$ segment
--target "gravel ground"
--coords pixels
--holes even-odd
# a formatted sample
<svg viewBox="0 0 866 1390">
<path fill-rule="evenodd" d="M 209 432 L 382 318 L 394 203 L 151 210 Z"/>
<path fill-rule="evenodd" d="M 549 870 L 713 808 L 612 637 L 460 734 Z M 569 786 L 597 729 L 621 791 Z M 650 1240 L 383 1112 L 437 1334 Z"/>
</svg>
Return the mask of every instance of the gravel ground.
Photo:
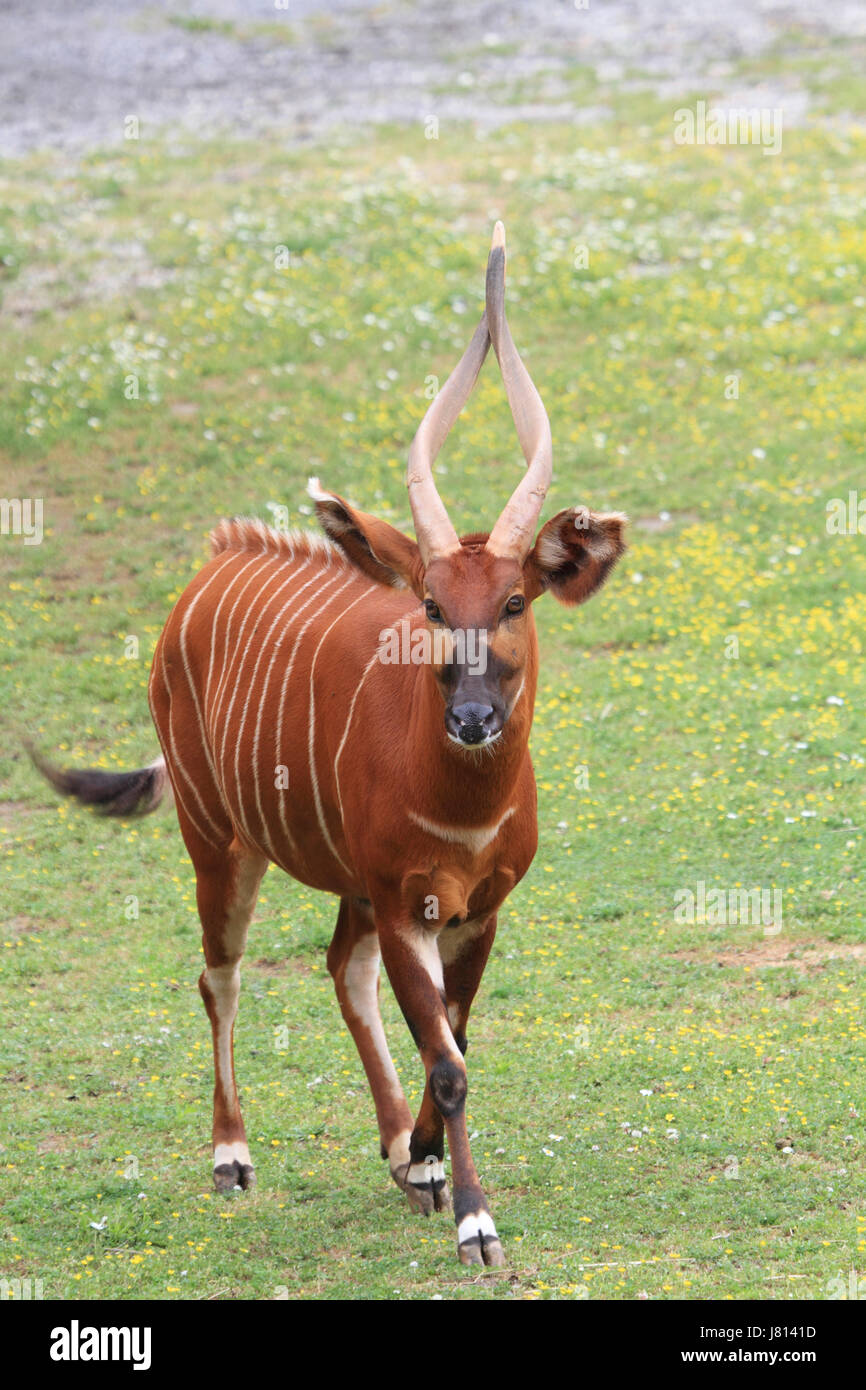
<svg viewBox="0 0 866 1390">
<path fill-rule="evenodd" d="M 596 114 L 579 108 L 563 77 L 574 61 L 592 65 L 603 82 L 620 84 L 638 71 L 654 89 L 670 94 L 723 84 L 732 61 L 766 51 L 791 27 L 809 33 L 817 50 L 840 36 L 866 36 L 866 4 L 861 0 L 839 0 L 820 6 L 812 0 L 590 0 L 514 0 L 390 0 L 373 6 L 363 0 L 172 0 L 162 4 L 119 0 L 0 0 L 0 154 L 13 156 L 43 147 L 72 153 L 121 141 L 124 116 L 137 115 L 142 127 L 275 138 L 290 142 L 320 135 L 330 129 L 382 121 L 417 122 L 431 115 L 496 123 L 503 115 L 584 120 Z M 533 104 L 521 103 L 520 82 L 532 82 Z M 787 87 L 786 120 L 798 96 Z"/>
</svg>

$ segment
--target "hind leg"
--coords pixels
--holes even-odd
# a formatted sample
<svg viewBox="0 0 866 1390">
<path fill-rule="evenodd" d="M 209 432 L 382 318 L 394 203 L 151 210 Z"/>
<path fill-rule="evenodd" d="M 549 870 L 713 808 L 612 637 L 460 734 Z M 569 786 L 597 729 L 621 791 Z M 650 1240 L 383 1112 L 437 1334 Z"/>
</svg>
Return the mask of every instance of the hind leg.
<svg viewBox="0 0 866 1390">
<path fill-rule="evenodd" d="M 268 861 L 234 841 L 220 854 L 197 852 L 193 857 L 197 878 L 197 902 L 203 930 L 203 943 L 206 965 L 198 984 L 212 1026 L 215 1076 L 213 1123 L 213 1178 L 217 1192 L 250 1187 L 255 1181 L 240 1108 L 235 1077 L 233 1051 L 233 1029 L 237 1013 L 240 984 L 240 963 L 259 889 Z"/>
<path fill-rule="evenodd" d="M 236 1087 L 233 1054 L 233 1030 L 238 1006 L 241 960 L 259 887 L 269 860 L 239 840 L 216 779 L 199 703 L 190 683 L 187 691 L 179 679 L 172 688 L 172 672 L 188 671 L 185 654 L 180 662 L 166 644 L 168 626 L 156 648 L 149 689 L 150 705 L 172 783 L 181 831 L 196 873 L 198 906 L 206 965 L 198 984 L 212 1027 L 215 1076 L 213 1119 L 214 1184 L 218 1192 L 252 1185 L 254 1179 Z"/>
</svg>

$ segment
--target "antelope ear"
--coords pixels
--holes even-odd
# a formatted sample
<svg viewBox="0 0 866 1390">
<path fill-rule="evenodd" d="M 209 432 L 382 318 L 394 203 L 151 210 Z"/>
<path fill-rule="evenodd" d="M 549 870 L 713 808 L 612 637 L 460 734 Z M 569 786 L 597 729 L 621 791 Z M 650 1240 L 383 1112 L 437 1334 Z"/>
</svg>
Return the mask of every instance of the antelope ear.
<svg viewBox="0 0 866 1390">
<path fill-rule="evenodd" d="M 627 519 L 623 513 L 598 514 L 581 507 L 572 507 L 561 512 L 547 522 L 538 535 L 536 542 L 525 563 L 527 596 L 532 600 L 545 590 L 550 590 L 559 601 L 569 606 L 583 602 L 599 588 L 626 547 L 623 532 Z"/>
<path fill-rule="evenodd" d="M 389 524 L 352 507 L 340 497 L 322 490 L 316 477 L 308 481 L 307 492 L 315 502 L 317 517 L 326 535 L 342 549 L 354 565 L 377 582 L 399 588 L 409 587 L 422 599 L 424 594 L 423 580 L 424 568 L 417 543 Z"/>
</svg>

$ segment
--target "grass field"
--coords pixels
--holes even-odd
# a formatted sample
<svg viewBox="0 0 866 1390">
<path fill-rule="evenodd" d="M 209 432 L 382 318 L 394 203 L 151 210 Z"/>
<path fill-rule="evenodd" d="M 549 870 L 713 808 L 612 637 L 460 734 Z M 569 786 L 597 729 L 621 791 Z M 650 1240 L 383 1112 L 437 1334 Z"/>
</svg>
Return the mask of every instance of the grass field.
<svg viewBox="0 0 866 1390">
<path fill-rule="evenodd" d="M 827 504 L 865 490 L 862 443 L 866 426 L 866 129 L 849 119 L 857 67 L 840 53 L 837 86 L 813 85 L 824 120 L 785 132 L 783 150 L 675 145 L 671 105 L 637 93 L 592 127 L 512 126 L 483 138 L 469 128 L 384 130 L 299 150 L 138 140 L 70 167 L 47 154 L 3 167 L 2 494 L 44 500 L 43 544 L 2 535 L 0 620 L 2 955 L 0 1277 L 42 1280 L 46 1298 L 825 1298 L 866 1267 L 864 928 L 864 536 L 829 533 Z M 336 904 L 270 871 L 251 933 L 235 1042 L 239 1082 L 259 1188 L 226 1200 L 210 1193 L 211 1036 L 196 988 L 201 956 L 192 875 L 172 812 L 124 826 L 57 803 L 20 751 L 23 733 L 71 763 L 134 768 L 157 753 L 145 696 L 150 654 L 172 603 L 206 557 L 206 533 L 220 516 L 288 507 L 290 524 L 305 524 L 308 474 L 406 529 L 405 454 L 432 376 L 445 378 L 475 323 L 492 219 L 508 225 L 510 323 L 551 415 L 556 458 L 550 513 L 576 501 L 630 513 L 630 549 L 605 591 L 582 610 L 537 604 L 543 666 L 532 746 L 539 786 L 541 841 L 534 869 L 508 902 L 469 1031 L 470 1130 L 510 1265 L 481 1275 L 458 1266 L 451 1220 L 413 1218 L 380 1161 L 371 1100 L 324 965 Z M 498 375 L 490 364 L 443 457 L 437 480 L 459 528 L 489 527 L 519 476 L 517 447 Z M 684 894 L 698 889 L 778 893 L 767 921 L 682 922 Z M 422 1068 L 388 989 L 383 1016 L 411 1104 L 420 1101 Z"/>
</svg>

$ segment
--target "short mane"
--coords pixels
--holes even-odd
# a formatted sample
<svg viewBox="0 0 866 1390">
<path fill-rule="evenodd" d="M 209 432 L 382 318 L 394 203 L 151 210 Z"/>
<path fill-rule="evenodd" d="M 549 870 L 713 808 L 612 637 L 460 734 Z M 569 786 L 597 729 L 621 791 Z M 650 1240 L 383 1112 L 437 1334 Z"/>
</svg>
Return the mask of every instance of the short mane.
<svg viewBox="0 0 866 1390">
<path fill-rule="evenodd" d="M 345 553 L 323 534 L 301 530 L 279 531 L 257 518 L 240 517 L 221 520 L 209 535 L 213 557 L 229 550 L 277 554 L 290 560 L 302 556 L 319 559 L 324 566 L 339 563 L 348 567 L 349 562 Z"/>
</svg>

